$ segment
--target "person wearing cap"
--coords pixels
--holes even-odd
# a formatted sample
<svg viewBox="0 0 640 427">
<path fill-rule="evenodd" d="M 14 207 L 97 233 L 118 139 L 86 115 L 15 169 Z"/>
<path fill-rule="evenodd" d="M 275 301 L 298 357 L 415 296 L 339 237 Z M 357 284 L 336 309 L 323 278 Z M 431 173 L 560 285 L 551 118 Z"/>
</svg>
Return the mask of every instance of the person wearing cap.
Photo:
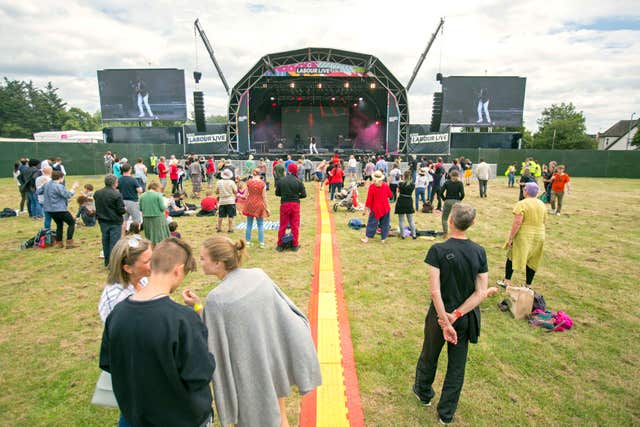
<svg viewBox="0 0 640 427">
<path fill-rule="evenodd" d="M 373 184 L 369 186 L 367 197 L 365 204 L 365 209 L 362 215 L 369 214 L 365 232 L 365 237 L 360 240 L 364 243 L 367 243 L 369 239 L 374 237 L 378 227 L 381 229 L 381 242 L 384 243 L 390 228 L 390 207 L 389 200 L 392 196 L 389 186 L 384 180 L 384 175 L 381 170 L 376 170 L 372 176 Z"/>
<path fill-rule="evenodd" d="M 526 279 L 526 286 L 530 287 L 540 264 L 542 257 L 545 238 L 545 225 L 547 218 L 547 213 L 544 203 L 536 197 L 539 190 L 537 183 L 528 181 L 524 186 L 524 199 L 516 203 L 513 210 L 514 218 L 506 245 L 507 257 L 505 268 L 505 276 L 503 281 L 499 281 L 500 285 L 511 286 L 511 279 L 514 271 L 525 271 Z"/>
<path fill-rule="evenodd" d="M 217 182 L 216 193 L 218 196 L 219 203 L 218 220 L 216 231 L 221 233 L 222 222 L 224 218 L 228 218 L 228 227 L 227 231 L 232 234 L 233 230 L 233 219 L 236 215 L 236 204 L 237 187 L 233 179 L 234 175 L 232 170 L 225 168 L 221 172 L 221 179 Z"/>
<path fill-rule="evenodd" d="M 294 162 L 288 165 L 288 174 L 276 181 L 276 186 L 275 195 L 281 198 L 280 215 L 280 222 L 278 234 L 278 241 L 276 249 L 280 252 L 284 250 L 282 239 L 285 234 L 287 226 L 290 226 L 293 237 L 292 247 L 293 251 L 297 251 L 299 247 L 300 204 L 300 199 L 306 198 L 306 190 L 303 183 L 297 177 L 297 171 L 298 167 Z"/>
<path fill-rule="evenodd" d="M 426 204 L 426 191 L 429 181 L 430 175 L 427 174 L 427 167 L 423 167 L 418 170 L 418 174 L 415 180 L 415 210 L 418 211 L 419 205 L 419 200 L 422 200 L 422 204 Z"/>
</svg>

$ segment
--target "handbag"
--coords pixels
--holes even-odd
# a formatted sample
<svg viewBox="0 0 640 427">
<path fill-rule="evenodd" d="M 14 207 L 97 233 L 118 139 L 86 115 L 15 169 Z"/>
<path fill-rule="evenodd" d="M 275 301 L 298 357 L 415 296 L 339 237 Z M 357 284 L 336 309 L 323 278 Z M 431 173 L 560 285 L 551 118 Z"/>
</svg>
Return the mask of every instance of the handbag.
<svg viewBox="0 0 640 427">
<path fill-rule="evenodd" d="M 112 382 L 110 373 L 103 371 L 101 371 L 100 375 L 97 382 L 91 402 L 93 405 L 109 407 L 118 408 L 118 404 L 115 396 L 113 392 Z"/>
<path fill-rule="evenodd" d="M 532 311 L 534 299 L 534 291 L 526 287 L 519 287 L 507 286 L 506 289 L 507 298 L 506 299 L 510 310 L 515 319 L 525 319 Z"/>
</svg>

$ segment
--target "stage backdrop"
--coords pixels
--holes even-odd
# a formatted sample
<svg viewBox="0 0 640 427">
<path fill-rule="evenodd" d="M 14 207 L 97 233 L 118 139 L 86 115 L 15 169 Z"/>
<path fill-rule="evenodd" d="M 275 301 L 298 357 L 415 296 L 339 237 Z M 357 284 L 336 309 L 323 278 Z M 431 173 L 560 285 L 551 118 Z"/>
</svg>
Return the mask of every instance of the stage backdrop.
<svg viewBox="0 0 640 427">
<path fill-rule="evenodd" d="M 473 77 L 452 76 L 443 78 L 442 82 L 443 90 L 442 124 L 451 124 L 461 126 L 482 126 L 521 127 L 522 123 L 526 78 L 516 77 L 486 77 L 481 76 Z"/>
<path fill-rule="evenodd" d="M 144 121 L 155 120 L 182 121 L 187 119 L 184 70 L 174 69 L 109 69 L 97 71 L 102 117 L 102 121 Z"/>
</svg>

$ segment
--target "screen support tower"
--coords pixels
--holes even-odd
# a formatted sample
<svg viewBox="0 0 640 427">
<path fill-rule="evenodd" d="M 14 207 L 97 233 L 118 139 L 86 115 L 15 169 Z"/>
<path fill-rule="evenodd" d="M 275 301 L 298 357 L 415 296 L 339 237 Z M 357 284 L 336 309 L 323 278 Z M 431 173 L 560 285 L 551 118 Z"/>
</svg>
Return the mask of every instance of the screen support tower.
<svg viewBox="0 0 640 427">
<path fill-rule="evenodd" d="M 231 94 L 230 93 L 230 89 L 221 69 L 218 63 L 215 58 L 213 49 L 206 35 L 199 22 L 199 18 L 194 21 L 194 25 L 200 36 L 207 50 L 214 65 L 225 88 L 227 95 Z"/>
<path fill-rule="evenodd" d="M 411 77 L 406 87 L 407 93 L 410 89 L 414 80 L 422 65 L 424 60 L 437 36 L 438 33 L 441 29 L 444 23 L 444 18 L 441 18 L 439 23 L 435 31 L 432 35 L 425 50 L 420 57 Z"/>
</svg>

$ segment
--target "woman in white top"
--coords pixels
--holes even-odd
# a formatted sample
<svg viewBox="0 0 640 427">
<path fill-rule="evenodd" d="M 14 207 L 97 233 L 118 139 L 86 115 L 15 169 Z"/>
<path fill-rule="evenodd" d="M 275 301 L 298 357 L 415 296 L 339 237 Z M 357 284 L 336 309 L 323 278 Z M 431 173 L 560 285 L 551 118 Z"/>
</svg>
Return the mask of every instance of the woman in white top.
<svg viewBox="0 0 640 427">
<path fill-rule="evenodd" d="M 356 180 L 357 176 L 357 162 L 354 156 L 355 155 L 350 155 L 350 157 L 348 161 L 348 170 L 349 176 L 351 180 L 352 181 Z"/>
<path fill-rule="evenodd" d="M 134 176 L 138 182 L 138 183 L 142 188 L 144 193 L 146 188 L 147 176 L 147 167 L 145 166 L 141 157 L 139 157 L 136 164 L 134 166 Z"/>
<path fill-rule="evenodd" d="M 107 284 L 103 290 L 98 306 L 101 319 L 104 323 L 115 306 L 120 302 L 144 287 L 150 272 L 150 261 L 152 253 L 152 243 L 138 235 L 129 235 L 119 240 L 112 250 L 108 270 Z"/>
</svg>

